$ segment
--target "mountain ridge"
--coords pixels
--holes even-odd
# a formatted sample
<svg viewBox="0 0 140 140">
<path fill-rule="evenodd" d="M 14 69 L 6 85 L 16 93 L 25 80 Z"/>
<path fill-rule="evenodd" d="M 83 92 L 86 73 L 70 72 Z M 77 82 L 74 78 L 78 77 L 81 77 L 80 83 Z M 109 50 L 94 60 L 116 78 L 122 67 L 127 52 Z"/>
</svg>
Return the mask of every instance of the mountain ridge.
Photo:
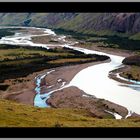
<svg viewBox="0 0 140 140">
<path fill-rule="evenodd" d="M 24 22 L 29 19 L 31 19 L 31 22 L 26 26 L 36 26 L 52 28 L 61 28 L 66 30 L 68 29 L 76 32 L 89 33 L 95 32 L 98 31 L 102 31 L 106 30 L 113 31 L 120 33 L 135 34 L 139 32 L 140 32 L 140 13 L 0 13 L 0 25 L 13 25 L 17 26 L 20 25 L 24 25 Z"/>
</svg>

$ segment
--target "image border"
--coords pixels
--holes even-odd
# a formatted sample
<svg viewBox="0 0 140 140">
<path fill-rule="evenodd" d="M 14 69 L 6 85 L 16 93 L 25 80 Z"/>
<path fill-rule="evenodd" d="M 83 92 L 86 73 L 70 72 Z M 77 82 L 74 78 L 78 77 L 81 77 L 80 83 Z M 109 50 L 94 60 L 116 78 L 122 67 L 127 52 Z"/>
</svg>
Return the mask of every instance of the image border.
<svg viewBox="0 0 140 140">
<path fill-rule="evenodd" d="M 107 12 L 140 12 L 140 3 L 138 2 L 132 3 L 134 2 L 81 2 L 1 2 L 0 5 L 0 12 L 52 12 L 60 12 L 58 13 L 65 12 Z M 136 138 L 140 137 L 140 129 L 138 128 L 0 128 L 0 137 L 3 138 L 55 138 Z"/>
</svg>

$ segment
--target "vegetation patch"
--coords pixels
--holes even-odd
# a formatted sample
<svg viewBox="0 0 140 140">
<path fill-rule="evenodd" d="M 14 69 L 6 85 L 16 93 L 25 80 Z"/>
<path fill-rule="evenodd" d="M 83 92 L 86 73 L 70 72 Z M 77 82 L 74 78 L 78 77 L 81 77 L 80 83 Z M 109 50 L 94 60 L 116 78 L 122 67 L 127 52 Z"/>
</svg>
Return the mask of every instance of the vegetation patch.
<svg viewBox="0 0 140 140">
<path fill-rule="evenodd" d="M 4 85 L 0 84 L 0 90 L 4 91 L 8 89 L 9 85 Z"/>
<path fill-rule="evenodd" d="M 8 28 L 4 29 L 0 29 L 0 40 L 2 37 L 14 35 L 16 33 L 13 31 L 20 30 L 20 28 L 15 28 L 17 29 L 11 28 Z"/>
<path fill-rule="evenodd" d="M 4 100 L 0 99 L 0 123 L 0 127 L 140 127 L 140 120 L 139 118 L 135 119 L 126 119 L 120 120 L 110 119 L 109 116 L 105 119 L 98 119 L 92 116 L 91 115 L 87 110 L 81 109 L 60 108 L 55 109 L 53 108 L 39 108 L 21 104 L 13 102 L 13 101 Z"/>
<path fill-rule="evenodd" d="M 132 56 L 125 58 L 122 62 L 122 63 L 128 66 L 130 67 L 128 68 L 121 73 L 119 74 L 123 77 L 131 80 L 140 81 L 140 55 L 134 55 L 136 56 Z"/>
<path fill-rule="evenodd" d="M 70 35 L 74 38 L 79 40 L 79 42 L 84 42 L 85 44 L 90 43 L 90 45 L 95 45 L 99 47 L 112 48 L 122 49 L 125 50 L 129 50 L 133 51 L 140 50 L 140 39 L 131 39 L 134 37 L 130 38 L 132 37 L 126 34 L 119 33 L 111 31 L 103 31 L 105 30 L 97 32 L 96 31 L 91 33 L 80 32 L 76 32 L 76 31 L 61 29 L 61 28 L 59 29 L 55 29 L 56 33 L 61 34 L 65 34 Z"/>
<path fill-rule="evenodd" d="M 129 37 L 129 39 L 136 40 L 140 40 L 140 33 L 137 33 Z"/>
<path fill-rule="evenodd" d="M 124 77 L 131 80 L 140 81 L 140 67 L 136 66 L 131 66 L 129 69 L 121 73 L 120 76 Z"/>
<path fill-rule="evenodd" d="M 49 49 L 49 50 L 37 47 L 32 47 L 28 46 L 24 47 L 11 45 L 0 45 L 0 75 L 1 75 L 0 79 L 0 83 L 7 79 L 14 79 L 27 76 L 28 75 L 34 72 L 40 71 L 46 69 L 54 68 L 55 67 L 68 65 L 84 63 L 88 62 L 101 61 L 108 59 L 110 57 L 105 56 L 93 55 L 84 54 L 84 53 L 67 48 L 59 48 Z"/>
</svg>

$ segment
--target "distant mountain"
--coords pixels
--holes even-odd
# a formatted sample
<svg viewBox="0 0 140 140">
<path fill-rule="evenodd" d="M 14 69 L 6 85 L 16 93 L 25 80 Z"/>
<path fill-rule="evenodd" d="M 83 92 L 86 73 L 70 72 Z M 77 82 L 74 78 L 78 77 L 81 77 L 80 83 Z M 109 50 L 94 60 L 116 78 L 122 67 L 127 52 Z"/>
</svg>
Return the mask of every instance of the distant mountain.
<svg viewBox="0 0 140 140">
<path fill-rule="evenodd" d="M 32 19 L 31 20 L 30 24 L 27 25 L 32 26 L 50 27 L 54 27 L 62 23 L 66 23 L 65 22 L 70 20 L 74 18 L 77 14 L 73 13 L 0 13 L 0 25 L 23 25 L 28 19 Z"/>
<path fill-rule="evenodd" d="M 75 18 L 65 24 L 62 25 L 63 28 L 67 28 L 78 31 L 79 30 L 83 31 L 84 32 L 100 31 L 105 30 L 109 30 L 118 32 L 123 33 L 136 33 L 140 31 L 140 13 L 84 13 L 77 15 Z"/>
<path fill-rule="evenodd" d="M 43 27 L 56 28 L 62 28 L 60 29 L 70 30 L 78 32 L 89 33 L 104 31 L 114 31 L 120 33 L 134 34 L 140 32 L 140 13 L 0 13 L 0 25 L 18 25 L 35 26 Z M 25 21 L 31 21 L 28 24 L 24 24 L 27 22 Z"/>
</svg>

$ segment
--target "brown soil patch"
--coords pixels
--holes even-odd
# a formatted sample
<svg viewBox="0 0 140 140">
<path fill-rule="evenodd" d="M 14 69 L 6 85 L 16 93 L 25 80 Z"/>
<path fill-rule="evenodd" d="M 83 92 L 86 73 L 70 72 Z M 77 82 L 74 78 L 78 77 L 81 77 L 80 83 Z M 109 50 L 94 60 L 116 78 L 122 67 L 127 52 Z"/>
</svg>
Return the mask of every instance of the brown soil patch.
<svg viewBox="0 0 140 140">
<path fill-rule="evenodd" d="M 93 116 L 99 118 L 109 118 L 111 117 L 109 113 L 105 112 L 105 110 L 107 110 L 118 113 L 119 114 L 124 117 L 126 116 L 128 112 L 126 108 L 111 102 L 107 101 L 103 99 L 99 99 L 94 97 L 95 96 L 88 95 L 81 90 L 76 87 L 69 87 L 64 89 L 53 93 L 51 97 L 47 100 L 47 104 L 48 102 L 52 107 L 59 108 L 73 108 L 84 109 L 89 110 L 92 115 Z"/>
</svg>

